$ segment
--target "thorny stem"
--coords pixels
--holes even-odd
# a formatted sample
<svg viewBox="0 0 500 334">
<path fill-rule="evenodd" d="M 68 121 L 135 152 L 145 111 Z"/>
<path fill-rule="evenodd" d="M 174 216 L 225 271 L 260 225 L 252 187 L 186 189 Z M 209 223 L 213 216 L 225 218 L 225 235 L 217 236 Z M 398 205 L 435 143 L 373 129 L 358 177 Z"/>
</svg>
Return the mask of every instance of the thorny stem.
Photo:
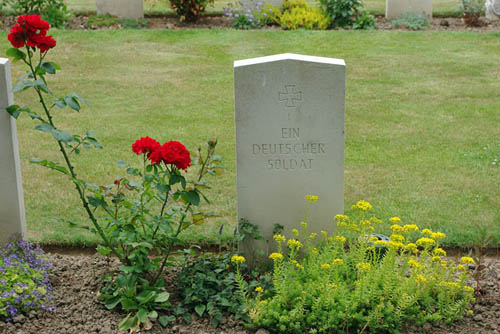
<svg viewBox="0 0 500 334">
<path fill-rule="evenodd" d="M 77 181 L 77 176 L 74 170 L 74 166 L 70 162 L 68 155 L 61 141 L 57 140 L 59 148 L 64 158 L 66 164 L 68 168 L 74 184 L 77 191 L 87 214 L 92 223 L 105 243 L 123 264 L 124 263 L 124 259 L 118 251 L 112 244 L 102 229 L 94 215 L 90 209 L 89 204 L 87 200 L 84 195 L 82 188 Z M 34 87 L 37 93 L 49 123 L 54 129 L 56 129 L 49 110 L 45 102 L 42 94 L 39 87 Z M 28 52 L 29 62 L 24 61 L 30 68 L 31 72 L 33 75 L 34 80 L 37 80 L 37 76 L 32 64 L 32 58 L 31 53 L 28 46 L 26 46 Z M 37 66 L 39 67 L 43 58 L 44 58 L 47 52 L 44 55 L 40 54 L 40 64 Z"/>
</svg>

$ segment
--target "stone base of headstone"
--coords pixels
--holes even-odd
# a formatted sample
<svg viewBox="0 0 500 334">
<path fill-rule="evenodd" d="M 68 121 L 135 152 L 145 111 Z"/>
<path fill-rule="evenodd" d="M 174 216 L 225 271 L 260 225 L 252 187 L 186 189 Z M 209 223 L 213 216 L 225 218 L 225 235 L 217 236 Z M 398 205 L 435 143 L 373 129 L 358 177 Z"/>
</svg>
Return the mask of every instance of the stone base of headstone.
<svg viewBox="0 0 500 334">
<path fill-rule="evenodd" d="M 486 8 L 485 13 L 486 18 L 490 21 L 495 21 L 500 20 L 500 0 L 486 0 L 485 7 Z"/>
<path fill-rule="evenodd" d="M 432 0 L 386 0 L 386 18 L 390 20 L 395 19 L 406 13 L 411 13 L 419 15 L 423 15 L 429 19 L 432 18 Z"/>
<path fill-rule="evenodd" d="M 104 15 L 108 14 L 114 16 L 122 18 L 131 18 L 136 19 L 144 17 L 143 0 L 96 0 L 97 14 L 100 15 Z"/>
<path fill-rule="evenodd" d="M 4 245 L 12 235 L 20 235 L 24 238 L 26 235 L 26 224 L 24 202 L 21 178 L 21 168 L 18 149 L 16 122 L 4 109 L 13 104 L 13 95 L 12 91 L 10 63 L 8 59 L 4 58 L 0 58 L 0 246 Z"/>
</svg>

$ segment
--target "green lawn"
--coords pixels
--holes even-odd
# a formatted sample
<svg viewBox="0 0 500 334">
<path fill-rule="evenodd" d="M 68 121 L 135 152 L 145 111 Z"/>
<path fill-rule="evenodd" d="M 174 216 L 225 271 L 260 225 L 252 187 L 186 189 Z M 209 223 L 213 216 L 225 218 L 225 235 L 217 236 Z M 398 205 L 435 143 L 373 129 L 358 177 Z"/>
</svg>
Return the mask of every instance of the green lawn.
<svg viewBox="0 0 500 334">
<path fill-rule="evenodd" d="M 433 9 L 434 15 L 443 15 L 456 14 L 459 10 L 461 0 L 433 0 Z M 145 0 L 144 3 L 145 12 L 171 12 L 168 0 Z M 68 7 L 73 10 L 80 11 L 96 11 L 96 0 L 68 0 Z M 385 4 L 386 0 L 364 0 L 365 6 L 366 9 L 375 14 L 385 14 Z M 207 7 L 207 12 L 220 12 L 231 3 L 238 3 L 238 0 L 215 0 L 214 4 Z M 308 0 L 308 2 L 315 3 L 320 3 L 316 0 Z"/>
<path fill-rule="evenodd" d="M 124 172 L 114 164 L 117 160 L 139 161 L 131 151 L 131 144 L 140 137 L 148 135 L 162 141 L 176 139 L 193 148 L 207 139 L 219 138 L 219 153 L 225 158 L 226 174 L 215 181 L 211 196 L 214 200 L 214 209 L 223 216 L 185 236 L 188 240 L 214 242 L 220 225 L 225 223 L 224 238 L 231 237 L 236 220 L 235 154 L 232 64 L 234 60 L 289 52 L 346 59 L 347 69 L 345 184 L 345 201 L 348 206 L 360 199 L 369 200 L 377 209 L 382 219 L 398 214 L 405 221 L 440 230 L 448 234 L 448 245 L 470 245 L 478 238 L 477 225 L 485 226 L 500 242 L 500 166 L 493 162 L 500 160 L 500 102 L 498 98 L 500 70 L 497 61 L 500 33 L 355 31 L 249 31 L 215 30 L 165 31 L 157 30 L 122 30 L 118 31 L 54 31 L 58 44 L 50 57 L 64 68 L 51 81 L 51 89 L 60 95 L 76 91 L 92 102 L 92 107 L 79 114 L 67 111 L 59 114 L 63 128 L 78 133 L 91 128 L 105 146 L 103 151 L 86 151 L 77 162 L 78 174 L 100 184 L 109 184 Z M 93 243 L 93 237 L 58 222 L 55 217 L 81 222 L 85 218 L 70 182 L 41 167 L 28 164 L 29 157 L 59 159 L 54 142 L 43 133 L 31 130 L 35 123 L 27 118 L 18 120 L 19 139 L 29 236 L 35 240 L 57 243 Z M 36 106 L 33 92 L 28 91 L 15 95 L 16 103 Z M 13 65 L 13 77 L 20 76 L 25 68 L 19 63 Z M 1 47 L 8 48 L 5 31 Z"/>
</svg>

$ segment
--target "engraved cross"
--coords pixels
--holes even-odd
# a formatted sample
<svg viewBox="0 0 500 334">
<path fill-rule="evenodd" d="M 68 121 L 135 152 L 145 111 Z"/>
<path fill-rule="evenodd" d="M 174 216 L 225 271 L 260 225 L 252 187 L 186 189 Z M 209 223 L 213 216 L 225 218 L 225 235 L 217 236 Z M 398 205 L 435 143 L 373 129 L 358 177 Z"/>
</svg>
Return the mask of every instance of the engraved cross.
<svg viewBox="0 0 500 334">
<path fill-rule="evenodd" d="M 286 107 L 296 107 L 296 105 L 295 101 L 302 101 L 302 92 L 296 90 L 296 86 L 294 85 L 285 85 L 285 92 L 279 92 L 279 101 L 286 101 Z"/>
</svg>

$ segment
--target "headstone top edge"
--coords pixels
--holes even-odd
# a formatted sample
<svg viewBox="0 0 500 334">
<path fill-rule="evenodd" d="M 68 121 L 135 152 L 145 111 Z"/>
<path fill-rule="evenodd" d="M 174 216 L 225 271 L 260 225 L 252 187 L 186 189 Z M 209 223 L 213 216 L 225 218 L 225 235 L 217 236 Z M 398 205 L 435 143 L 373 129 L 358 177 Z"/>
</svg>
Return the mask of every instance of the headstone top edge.
<svg viewBox="0 0 500 334">
<path fill-rule="evenodd" d="M 4 65 L 8 63 L 9 62 L 9 58 L 1 58 L 0 56 L 0 65 Z"/>
<path fill-rule="evenodd" d="M 239 67 L 247 66 L 279 61 L 284 60 L 295 60 L 318 63 L 337 65 L 346 66 L 345 61 L 342 59 L 322 57 L 302 55 L 289 53 L 280 54 L 269 56 L 239 60 L 234 61 L 234 68 Z"/>
</svg>

